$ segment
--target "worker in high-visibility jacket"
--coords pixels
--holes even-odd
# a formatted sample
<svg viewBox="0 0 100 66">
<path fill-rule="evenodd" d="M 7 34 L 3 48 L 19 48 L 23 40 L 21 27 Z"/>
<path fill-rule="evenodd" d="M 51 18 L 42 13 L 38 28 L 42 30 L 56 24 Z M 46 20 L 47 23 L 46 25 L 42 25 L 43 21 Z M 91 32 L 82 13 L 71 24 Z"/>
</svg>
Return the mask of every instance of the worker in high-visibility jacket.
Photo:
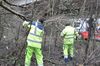
<svg viewBox="0 0 100 66">
<path fill-rule="evenodd" d="M 66 27 L 62 30 L 61 35 L 64 39 L 63 49 L 64 59 L 65 63 L 69 62 L 69 60 L 72 60 L 74 56 L 74 41 L 76 38 L 77 35 L 78 37 L 78 33 L 75 29 L 75 28 L 70 25 L 70 23 L 66 24 Z"/>
<path fill-rule="evenodd" d="M 41 47 L 42 43 L 42 39 L 44 31 L 43 21 L 44 23 L 43 19 L 39 19 L 38 21 L 33 21 L 32 24 L 28 24 L 30 23 L 26 21 L 23 22 L 23 26 L 26 26 L 30 28 L 29 35 L 28 33 L 27 40 L 27 46 L 25 56 L 25 66 L 30 66 L 32 55 L 33 53 L 33 51 L 36 57 L 37 65 L 39 66 L 43 66 L 43 57 Z"/>
</svg>

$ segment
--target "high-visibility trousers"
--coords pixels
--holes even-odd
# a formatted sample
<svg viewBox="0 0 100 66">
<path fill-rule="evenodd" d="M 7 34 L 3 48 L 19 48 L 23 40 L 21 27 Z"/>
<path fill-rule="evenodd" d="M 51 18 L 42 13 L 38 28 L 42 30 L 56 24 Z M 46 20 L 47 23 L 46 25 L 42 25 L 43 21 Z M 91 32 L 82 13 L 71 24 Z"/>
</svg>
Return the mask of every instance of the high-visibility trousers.
<svg viewBox="0 0 100 66">
<path fill-rule="evenodd" d="M 66 44 L 62 46 L 64 47 L 63 48 L 64 58 L 68 58 L 68 56 L 69 56 L 73 57 L 74 55 L 74 48 L 73 44 Z"/>
<path fill-rule="evenodd" d="M 89 36 L 89 35 L 88 31 L 84 31 L 86 32 L 81 32 L 82 37 L 84 40 L 88 40 Z"/>
<path fill-rule="evenodd" d="M 36 59 L 38 66 L 43 66 L 43 57 L 42 52 L 40 48 L 38 48 L 27 46 L 26 51 L 25 62 L 25 66 L 30 66 L 31 60 L 33 53 L 35 54 L 36 58 Z"/>
</svg>

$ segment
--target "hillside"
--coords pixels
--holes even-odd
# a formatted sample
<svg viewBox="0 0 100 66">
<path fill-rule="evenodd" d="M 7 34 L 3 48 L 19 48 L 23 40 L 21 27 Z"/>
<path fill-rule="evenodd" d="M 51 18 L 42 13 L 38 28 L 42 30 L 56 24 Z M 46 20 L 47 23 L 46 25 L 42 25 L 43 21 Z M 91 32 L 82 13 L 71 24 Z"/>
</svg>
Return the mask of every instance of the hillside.
<svg viewBox="0 0 100 66">
<path fill-rule="evenodd" d="M 75 55 L 74 60 L 70 62 L 67 64 L 64 63 L 63 56 L 63 47 L 62 49 L 63 44 L 62 37 L 61 39 L 60 34 L 66 23 L 69 22 L 73 25 L 74 25 L 75 20 L 77 20 L 79 18 L 85 18 L 89 17 L 93 15 L 96 17 L 94 18 L 99 18 L 100 14 L 99 15 L 100 5 L 100 1 L 98 0 L 35 0 L 37 1 L 29 0 L 0 0 L 0 66 L 24 66 L 24 62 L 25 58 L 24 59 L 25 54 L 26 44 L 27 31 L 22 25 L 23 21 L 25 21 L 26 20 L 31 22 L 32 21 L 41 17 L 43 17 L 46 19 L 45 24 L 45 33 L 43 39 L 43 44 L 42 48 L 44 57 L 44 66 L 100 66 L 100 43 L 95 41 L 96 40 L 90 40 L 90 42 L 85 42 L 79 39 L 75 41 Z M 31 66 L 37 66 L 34 54 L 33 56 Z M 87 52 L 89 53 L 86 53 Z"/>
</svg>

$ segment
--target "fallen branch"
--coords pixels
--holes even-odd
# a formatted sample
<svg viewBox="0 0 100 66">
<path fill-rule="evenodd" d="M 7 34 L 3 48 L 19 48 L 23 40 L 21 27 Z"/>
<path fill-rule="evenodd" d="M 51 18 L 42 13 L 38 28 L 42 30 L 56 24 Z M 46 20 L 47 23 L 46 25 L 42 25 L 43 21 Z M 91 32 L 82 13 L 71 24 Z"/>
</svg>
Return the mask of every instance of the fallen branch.
<svg viewBox="0 0 100 66">
<path fill-rule="evenodd" d="M 16 15 L 22 19 L 23 20 L 30 20 L 26 18 L 25 15 L 19 13 L 14 10 L 13 10 L 9 7 L 3 4 L 1 0 L 0 2 L 0 6 L 7 10 L 8 11 Z"/>
</svg>

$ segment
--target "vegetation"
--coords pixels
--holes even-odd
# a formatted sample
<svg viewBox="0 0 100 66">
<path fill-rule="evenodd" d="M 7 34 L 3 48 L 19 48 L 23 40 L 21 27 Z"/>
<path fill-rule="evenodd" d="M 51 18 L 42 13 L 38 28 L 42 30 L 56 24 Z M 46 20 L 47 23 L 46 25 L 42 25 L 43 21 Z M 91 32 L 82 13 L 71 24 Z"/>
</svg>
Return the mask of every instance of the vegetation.
<svg viewBox="0 0 100 66">
<path fill-rule="evenodd" d="M 71 22 L 73 26 L 74 22 L 74 20 L 80 18 L 85 18 L 95 15 L 95 18 L 99 18 L 99 14 L 100 4 L 99 0 L 42 0 L 29 3 L 28 4 L 26 3 L 22 5 L 15 4 L 18 3 L 22 0 L 0 0 L 0 65 L 3 66 L 24 66 L 24 57 L 25 53 L 26 43 L 27 30 L 22 27 L 22 24 L 24 20 L 31 21 L 34 19 L 39 19 L 37 18 L 44 16 L 42 17 L 46 18 L 45 25 L 45 33 L 44 37 L 43 46 L 44 62 L 45 66 L 99 66 L 100 62 L 100 47 L 99 42 L 97 42 L 94 40 L 90 40 L 90 42 L 79 41 L 81 40 L 79 38 L 75 43 L 75 57 L 73 61 L 68 63 L 69 64 L 65 64 L 63 60 L 62 46 L 63 44 L 62 40 L 60 36 L 60 33 L 64 27 L 64 24 L 67 22 Z M 33 55 L 32 64 L 32 65 L 36 66 L 36 63 L 35 58 Z"/>
</svg>

